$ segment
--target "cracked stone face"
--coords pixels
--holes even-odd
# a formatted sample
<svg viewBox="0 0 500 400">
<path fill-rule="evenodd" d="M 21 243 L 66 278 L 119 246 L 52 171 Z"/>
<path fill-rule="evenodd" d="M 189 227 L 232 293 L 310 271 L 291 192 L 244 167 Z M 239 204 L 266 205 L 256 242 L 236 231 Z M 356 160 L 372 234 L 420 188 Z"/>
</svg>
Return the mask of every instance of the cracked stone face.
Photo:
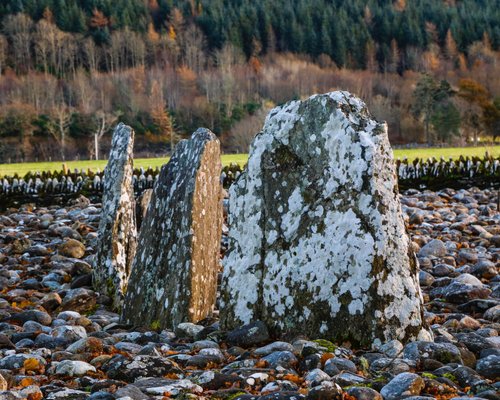
<svg viewBox="0 0 500 400">
<path fill-rule="evenodd" d="M 222 189 L 220 181 L 221 167 L 219 142 L 213 133 L 206 129 L 198 129 L 190 140 L 180 141 L 169 163 L 163 167 L 154 188 L 145 218 L 142 223 L 138 244 L 138 249 L 133 265 L 121 320 L 137 325 L 171 328 L 182 322 L 196 322 L 206 317 L 212 312 L 215 302 L 219 264 L 219 254 L 222 226 Z"/>
<path fill-rule="evenodd" d="M 346 91 L 314 96 L 305 101 L 293 101 L 271 111 L 261 132 L 255 138 L 251 148 L 247 167 L 230 190 L 229 217 L 230 249 L 224 261 L 221 310 L 222 325 L 227 329 L 256 320 L 264 320 L 275 334 L 282 335 L 301 333 L 311 336 L 368 345 L 393 339 L 404 341 L 428 335 L 423 328 L 423 310 L 417 273 L 418 266 L 406 233 L 397 191 L 397 185 L 392 153 L 388 140 L 386 125 L 373 120 L 364 103 Z"/>
<path fill-rule="evenodd" d="M 111 149 L 107 165 L 104 174 L 104 181 L 101 218 L 99 228 L 99 239 L 96 254 L 93 273 L 93 280 L 96 290 L 111 297 L 115 307 L 119 307 L 126 289 L 132 261 L 135 253 L 137 236 L 135 217 L 135 204 L 132 181 L 133 177 L 133 154 L 134 132 L 130 127 L 120 123 L 113 133 Z"/>
</svg>

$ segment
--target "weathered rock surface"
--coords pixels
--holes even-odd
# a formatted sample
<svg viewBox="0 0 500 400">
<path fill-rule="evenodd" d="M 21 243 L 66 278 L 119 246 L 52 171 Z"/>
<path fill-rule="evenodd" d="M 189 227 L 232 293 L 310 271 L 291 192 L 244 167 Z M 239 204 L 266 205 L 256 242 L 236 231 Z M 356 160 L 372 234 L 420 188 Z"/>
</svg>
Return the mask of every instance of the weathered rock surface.
<svg viewBox="0 0 500 400">
<path fill-rule="evenodd" d="M 201 324 L 186 323 L 178 325 L 175 330 L 145 330 L 119 324 L 119 315 L 111 311 L 107 298 L 91 290 L 89 281 L 81 278 L 92 272 L 89 263 L 97 243 L 100 206 L 84 201 L 65 207 L 23 207 L 0 213 L 0 283 L 4 289 L 0 294 L 0 399 L 58 399 L 121 400 L 164 399 L 166 391 L 175 398 L 227 398 L 252 399 L 347 398 L 346 394 L 357 400 L 380 400 L 382 389 L 403 373 L 415 373 L 425 381 L 419 395 L 399 396 L 408 400 L 443 399 L 498 399 L 500 362 L 500 316 L 499 275 L 481 276 L 480 282 L 492 291 L 486 299 L 477 298 L 461 304 L 449 302 L 443 295 L 434 299 L 430 293 L 453 282 L 478 286 L 475 266 L 487 264 L 500 268 L 499 243 L 488 237 L 500 234 L 500 213 L 496 212 L 497 191 L 472 189 L 465 190 L 448 189 L 438 192 L 409 190 L 400 197 L 406 217 L 419 212 L 423 217 L 423 223 L 409 226 L 413 242 L 421 248 L 433 239 L 443 240 L 446 250 L 445 256 L 421 257 L 422 272 L 432 275 L 443 262 L 451 266 L 423 288 L 427 320 L 435 336 L 435 343 L 419 342 L 406 344 L 401 352 L 402 343 L 392 340 L 375 349 L 350 347 L 311 337 L 288 341 L 273 341 L 264 323 L 257 322 L 223 333 L 216 317 L 204 320 Z M 69 237 L 85 242 L 86 250 L 83 260 L 58 255 L 59 245 Z M 21 238 L 29 239 L 32 249 L 21 253 L 11 253 L 13 241 Z M 270 361 L 286 361 L 288 351 L 296 357 L 298 365 L 272 368 Z M 403 375 L 383 392 L 397 396 L 406 380 Z M 89 370 L 84 376 L 78 373 L 79 366 Z M 420 381 L 414 377 L 409 383 Z"/>
<path fill-rule="evenodd" d="M 212 311 L 215 303 L 222 223 L 222 206 L 220 177 L 221 169 L 219 140 L 208 129 L 199 129 L 193 134 L 191 139 L 179 143 L 169 163 L 163 167 L 154 189 L 147 215 L 143 222 L 139 238 L 138 251 L 134 260 L 132 272 L 122 314 L 123 321 L 137 325 L 173 328 L 181 322 L 196 322 L 208 316 Z"/>
<path fill-rule="evenodd" d="M 396 179 L 386 127 L 372 119 L 364 104 L 358 99 L 346 92 L 335 92 L 324 95 L 314 96 L 304 102 L 294 101 L 271 111 L 261 132 L 252 144 L 247 168 L 230 190 L 229 217 L 231 249 L 225 259 L 222 289 L 221 318 L 223 327 L 232 328 L 259 319 L 265 322 L 275 334 L 301 334 L 346 340 L 365 345 L 378 341 L 397 339 L 403 341 L 428 336 L 423 327 L 422 303 L 418 281 L 417 262 L 406 233 L 396 186 Z"/>
<path fill-rule="evenodd" d="M 136 207 L 136 221 L 137 229 L 139 230 L 142 223 L 147 213 L 147 210 L 152 196 L 153 190 L 154 189 L 147 189 L 143 191 L 143 192 L 137 200 Z"/>
<path fill-rule="evenodd" d="M 104 175 L 104 185 L 101 216 L 99 227 L 99 237 L 93 273 L 94 286 L 96 290 L 112 298 L 114 306 L 118 307 L 126 290 L 132 261 L 136 247 L 136 241 L 135 204 L 132 181 L 133 169 L 133 154 L 134 132 L 130 127 L 120 123 L 113 133 L 111 149 Z"/>
</svg>

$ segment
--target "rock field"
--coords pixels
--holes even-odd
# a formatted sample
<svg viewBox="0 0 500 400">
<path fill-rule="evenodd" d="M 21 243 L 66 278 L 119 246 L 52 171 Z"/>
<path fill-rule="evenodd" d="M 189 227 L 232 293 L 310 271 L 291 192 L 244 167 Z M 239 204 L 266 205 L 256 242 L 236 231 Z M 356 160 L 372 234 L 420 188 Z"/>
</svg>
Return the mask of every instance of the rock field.
<svg viewBox="0 0 500 400">
<path fill-rule="evenodd" d="M 434 335 L 434 342 L 416 341 L 404 345 L 397 341 L 388 342 L 376 349 L 353 349 L 349 343 L 334 343 L 298 334 L 286 342 L 270 337 L 266 325 L 258 321 L 229 332 L 220 331 L 217 315 L 198 324 L 182 323 L 173 332 L 153 326 L 148 330 L 119 324 L 119 314 L 110 311 L 111 298 L 93 291 L 91 264 L 97 239 L 100 206 L 82 197 L 66 207 L 33 208 L 29 205 L 0 214 L 0 399 L 119 399 L 128 400 L 176 398 L 235 399 L 423 399 L 500 398 L 500 213 L 496 212 L 497 191 L 471 190 L 407 191 L 401 198 L 409 231 L 420 262 L 420 278 L 426 310 L 425 318 Z M 223 236 L 222 253 L 228 244 Z"/>
</svg>

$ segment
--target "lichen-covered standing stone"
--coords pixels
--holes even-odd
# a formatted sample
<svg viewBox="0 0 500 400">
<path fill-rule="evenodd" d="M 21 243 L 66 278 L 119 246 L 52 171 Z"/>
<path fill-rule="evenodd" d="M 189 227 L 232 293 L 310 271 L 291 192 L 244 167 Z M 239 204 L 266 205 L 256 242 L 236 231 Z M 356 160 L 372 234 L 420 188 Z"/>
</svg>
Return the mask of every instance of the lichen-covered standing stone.
<svg viewBox="0 0 500 400">
<path fill-rule="evenodd" d="M 120 123 L 113 133 L 111 149 L 107 165 L 104 172 L 104 182 L 101 217 L 99 227 L 99 234 L 93 273 L 93 282 L 96 290 L 109 296 L 113 299 L 113 306 L 119 307 L 126 289 L 132 261 L 135 253 L 137 236 L 135 217 L 135 204 L 132 181 L 133 173 L 133 154 L 134 132 L 129 126 Z"/>
<path fill-rule="evenodd" d="M 142 193 L 137 200 L 136 205 L 136 219 L 137 229 L 139 230 L 143 220 L 144 220 L 151 198 L 153 191 L 153 189 L 147 189 L 142 192 Z"/>
<path fill-rule="evenodd" d="M 294 101 L 270 111 L 262 132 L 257 135 L 251 147 L 248 166 L 230 190 L 229 217 L 230 249 L 224 261 L 221 313 L 223 327 L 228 329 L 257 320 L 264 321 L 275 335 L 307 334 L 311 337 L 344 340 L 363 345 L 375 344 L 392 339 L 404 341 L 419 337 L 429 337 L 423 326 L 423 310 L 417 274 L 418 265 L 405 230 L 397 189 L 395 170 L 386 125 L 373 120 L 363 102 L 346 91 L 314 96 L 305 101 Z"/>
<path fill-rule="evenodd" d="M 135 258 L 122 314 L 122 321 L 140 326 L 151 326 L 171 329 L 181 322 L 196 322 L 206 317 L 212 312 L 215 301 L 219 263 L 219 254 L 222 226 L 222 189 L 220 181 L 221 167 L 219 142 L 213 133 L 206 129 L 198 129 L 189 140 L 182 141 L 176 146 L 174 154 L 168 164 L 163 166 L 154 188 L 147 212 L 142 224 L 138 242 L 138 250 Z"/>
</svg>

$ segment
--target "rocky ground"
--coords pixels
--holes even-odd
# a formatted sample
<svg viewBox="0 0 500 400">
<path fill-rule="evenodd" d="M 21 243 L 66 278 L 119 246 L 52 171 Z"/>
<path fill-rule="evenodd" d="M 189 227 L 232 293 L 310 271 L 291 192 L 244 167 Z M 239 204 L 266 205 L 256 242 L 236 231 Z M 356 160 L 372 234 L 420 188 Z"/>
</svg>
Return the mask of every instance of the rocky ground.
<svg viewBox="0 0 500 400">
<path fill-rule="evenodd" d="M 91 265 L 100 209 L 83 198 L 68 207 L 36 208 L 25 206 L 0 215 L 0 391 L 0 399 L 161 399 L 165 398 L 262 399 L 386 399 L 467 398 L 500 399 L 500 275 L 500 215 L 496 210 L 497 192 L 473 190 L 444 190 L 439 193 L 408 191 L 401 199 L 421 267 L 420 279 L 426 304 L 426 318 L 435 336 L 435 342 L 414 342 L 404 346 L 395 340 L 377 349 L 354 349 L 348 345 L 302 337 L 286 342 L 272 340 L 263 324 L 258 323 L 227 333 L 219 331 L 217 319 L 203 321 L 198 325 L 188 323 L 179 325 L 174 332 L 136 329 L 118 324 L 118 315 L 109 310 L 110 299 L 91 290 Z"/>
</svg>

